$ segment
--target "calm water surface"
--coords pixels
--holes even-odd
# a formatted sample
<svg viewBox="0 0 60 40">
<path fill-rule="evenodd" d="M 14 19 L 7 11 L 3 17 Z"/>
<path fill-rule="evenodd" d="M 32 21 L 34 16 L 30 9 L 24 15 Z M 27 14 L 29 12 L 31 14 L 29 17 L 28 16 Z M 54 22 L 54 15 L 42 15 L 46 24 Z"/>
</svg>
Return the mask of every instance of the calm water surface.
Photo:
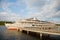
<svg viewBox="0 0 60 40">
<path fill-rule="evenodd" d="M 25 34 L 16 30 L 7 30 L 6 26 L 0 26 L 0 40 L 40 40 L 40 38 L 37 38 L 33 36 Z M 44 39 L 49 40 L 60 40 L 60 36 L 58 36 L 58 37 L 54 35 L 49 35 L 51 36 L 47 39 L 46 37 L 42 39 L 46 40 Z"/>
<path fill-rule="evenodd" d="M 21 32 L 19 32 L 15 30 L 7 30 L 6 26 L 0 26 L 0 40 L 39 40 L 41 39 L 28 35 Z"/>
</svg>

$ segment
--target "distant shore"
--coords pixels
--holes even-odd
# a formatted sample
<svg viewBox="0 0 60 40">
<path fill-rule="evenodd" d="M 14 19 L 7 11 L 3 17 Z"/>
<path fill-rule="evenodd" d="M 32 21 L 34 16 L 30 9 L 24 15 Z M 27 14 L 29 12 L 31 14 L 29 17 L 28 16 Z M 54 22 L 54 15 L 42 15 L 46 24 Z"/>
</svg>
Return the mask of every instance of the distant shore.
<svg viewBox="0 0 60 40">
<path fill-rule="evenodd" d="M 11 23 L 11 24 L 15 22 L 4 21 L 0 21 L 0 25 L 5 25 L 5 23 Z"/>
<path fill-rule="evenodd" d="M 0 25 L 5 25 L 5 22 L 0 22 Z"/>
</svg>

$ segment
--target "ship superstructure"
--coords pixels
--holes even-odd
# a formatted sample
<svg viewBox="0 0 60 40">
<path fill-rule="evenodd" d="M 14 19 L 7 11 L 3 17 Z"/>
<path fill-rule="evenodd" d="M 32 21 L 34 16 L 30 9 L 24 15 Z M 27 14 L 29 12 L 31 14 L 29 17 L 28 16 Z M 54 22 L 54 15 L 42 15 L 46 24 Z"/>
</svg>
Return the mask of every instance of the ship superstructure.
<svg viewBox="0 0 60 40">
<path fill-rule="evenodd" d="M 14 23 L 15 24 L 6 24 L 7 28 L 9 29 L 10 28 L 14 28 L 18 29 L 18 28 L 31 27 L 37 27 L 45 29 L 51 29 L 55 27 L 55 24 L 51 22 L 43 21 L 41 21 L 36 18 L 30 18 L 28 19 L 23 19 Z"/>
</svg>

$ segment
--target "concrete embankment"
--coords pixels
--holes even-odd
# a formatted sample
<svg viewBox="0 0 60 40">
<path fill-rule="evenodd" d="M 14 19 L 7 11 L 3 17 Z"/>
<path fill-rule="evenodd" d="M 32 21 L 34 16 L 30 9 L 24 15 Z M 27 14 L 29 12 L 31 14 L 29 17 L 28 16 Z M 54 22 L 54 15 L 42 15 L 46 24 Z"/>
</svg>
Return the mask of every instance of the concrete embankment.
<svg viewBox="0 0 60 40">
<path fill-rule="evenodd" d="M 48 36 L 49 35 L 42 34 L 44 35 L 40 36 L 40 33 L 28 31 L 28 33 L 26 30 L 22 30 L 22 32 L 28 35 L 38 38 L 45 40 L 45 39 L 49 39 Z"/>
<path fill-rule="evenodd" d="M 22 30 L 23 33 L 33 36 L 39 38 L 40 36 L 40 34 L 35 32 L 28 31 L 28 33 L 26 30 Z"/>
<path fill-rule="evenodd" d="M 49 34 L 47 34 L 43 33 L 41 37 L 40 33 L 30 31 L 22 30 L 22 32 L 28 35 L 33 36 L 37 38 L 40 38 L 42 40 L 60 40 L 60 38 L 56 37 L 58 38 L 54 37 L 59 35 L 53 35 L 53 37 Z"/>
</svg>

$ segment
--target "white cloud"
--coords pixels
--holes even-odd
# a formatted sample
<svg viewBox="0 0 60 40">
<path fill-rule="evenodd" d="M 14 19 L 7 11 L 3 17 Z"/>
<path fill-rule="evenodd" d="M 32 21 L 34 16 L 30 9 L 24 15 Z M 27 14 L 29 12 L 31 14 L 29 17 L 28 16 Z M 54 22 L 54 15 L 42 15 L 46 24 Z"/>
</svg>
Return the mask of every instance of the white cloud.
<svg viewBox="0 0 60 40">
<path fill-rule="evenodd" d="M 0 20 L 1 18 L 0 22 L 1 20 L 5 21 L 3 20 L 8 21 L 14 21 L 18 20 L 19 17 L 20 16 L 14 13 L 2 12 L 0 14 Z"/>
<path fill-rule="evenodd" d="M 58 20 L 59 22 L 60 19 L 57 20 L 53 18 L 55 17 L 59 15 L 60 15 L 60 11 L 59 13 L 60 9 L 59 11 L 56 11 L 57 8 L 55 8 L 59 5 L 60 1 L 60 0 L 25 0 L 25 1 L 27 5 L 27 9 L 29 10 L 28 15 L 30 17 L 36 17 L 40 19 L 41 20 L 46 20 L 53 21 L 57 23 Z M 35 5 L 34 6 L 34 4 L 35 4 Z M 42 5 L 41 6 L 41 4 L 42 4 Z"/>
<path fill-rule="evenodd" d="M 15 5 L 16 4 L 12 2 L 12 3 L 7 2 L 7 0 L 2 0 L 0 5 L 1 9 L 2 7 L 4 11 L 0 12 L 0 22 L 1 20 L 6 21 L 15 21 L 19 19 L 20 19 L 19 14 L 17 14 L 11 11 L 13 10 L 9 9 L 10 4 L 11 5 Z"/>
<path fill-rule="evenodd" d="M 9 15 L 9 17 L 7 17 L 9 21 L 10 20 L 10 17 L 12 21 L 13 19 L 20 18 L 18 17 L 19 15 L 15 13 L 12 13 L 12 10 L 9 9 L 8 7 L 11 5 L 15 5 L 18 6 L 21 5 L 22 1 L 23 3 L 26 3 L 26 9 L 25 10 L 22 9 L 22 10 L 21 9 L 19 14 L 22 14 L 22 13 L 25 14 L 23 13 L 24 11 L 27 10 L 27 16 L 25 17 L 24 18 L 29 18 L 29 17 L 36 17 L 39 18 L 40 20 L 50 20 L 50 19 L 54 21 L 55 20 L 54 17 L 56 17 L 56 16 L 60 15 L 60 12 L 59 12 L 60 10 L 59 11 L 56 11 L 57 8 L 56 7 L 59 5 L 60 2 L 60 0 L 17 0 L 17 2 L 16 3 L 8 3 L 6 1 L 4 3 L 2 3 L 2 5 L 1 5 L 2 7 L 6 11 L 0 15 L 0 16 L 4 14 L 4 17 L 5 15 Z M 57 21 L 60 19 L 56 20 L 55 22 Z M 20 17 L 23 18 L 23 17 Z M 49 19 L 49 18 L 51 18 Z"/>
</svg>

